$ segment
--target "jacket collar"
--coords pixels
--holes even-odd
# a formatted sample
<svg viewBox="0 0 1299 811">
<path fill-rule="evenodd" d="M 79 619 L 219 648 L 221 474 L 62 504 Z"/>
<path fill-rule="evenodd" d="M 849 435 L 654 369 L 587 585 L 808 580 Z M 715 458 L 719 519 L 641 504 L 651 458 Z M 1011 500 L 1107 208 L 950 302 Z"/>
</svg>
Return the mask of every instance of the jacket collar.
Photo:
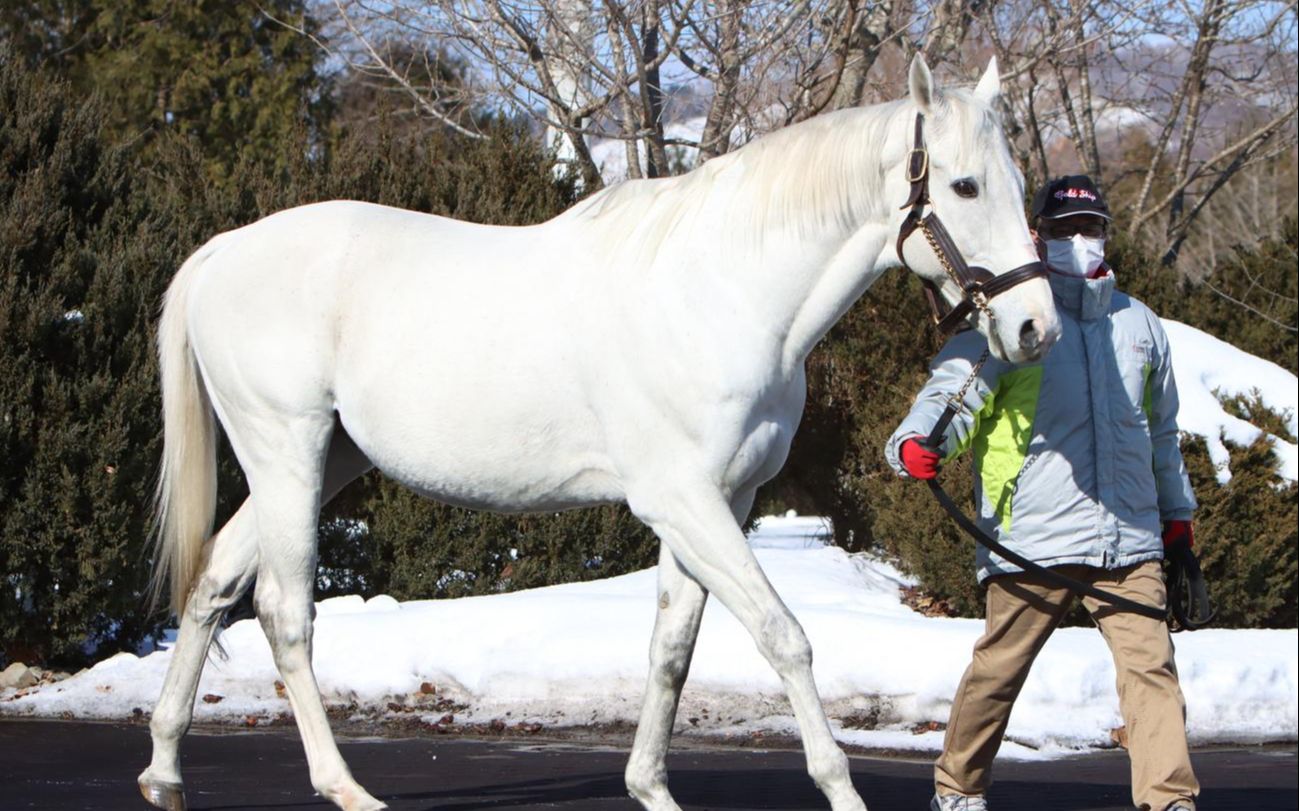
<svg viewBox="0 0 1299 811">
<path fill-rule="evenodd" d="M 1083 320 L 1093 320 L 1106 315 L 1109 311 L 1111 296 L 1116 283 L 1115 275 L 1107 266 L 1102 265 L 1103 275 L 1085 278 L 1049 270 L 1048 277 L 1054 296 L 1058 304 Z"/>
</svg>

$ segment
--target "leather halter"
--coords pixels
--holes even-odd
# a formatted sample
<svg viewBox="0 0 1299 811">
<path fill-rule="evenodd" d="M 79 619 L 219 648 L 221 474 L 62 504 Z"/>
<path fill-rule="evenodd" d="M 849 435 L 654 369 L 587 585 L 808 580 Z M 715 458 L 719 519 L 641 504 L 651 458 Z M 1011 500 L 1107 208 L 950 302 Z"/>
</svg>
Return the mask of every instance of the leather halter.
<svg viewBox="0 0 1299 811">
<path fill-rule="evenodd" d="M 962 298 L 954 305 L 948 305 L 937 285 L 927 279 L 922 279 L 934 322 L 943 333 L 953 333 L 968 325 L 968 317 L 977 309 L 994 318 L 988 306 L 989 300 L 1026 281 L 1046 277 L 1046 270 L 1041 262 L 1032 262 L 998 275 L 982 267 L 968 265 L 935 212 L 924 215 L 924 208 L 932 205 L 929 195 L 929 156 L 923 139 L 923 114 L 917 113 L 915 121 L 914 144 L 907 161 L 907 179 L 910 184 L 910 196 L 902 208 L 910 210 L 900 227 L 896 243 L 896 252 L 904 267 L 910 268 L 903 255 L 903 244 L 917 229 L 922 232 L 947 273 L 962 291 Z"/>
</svg>

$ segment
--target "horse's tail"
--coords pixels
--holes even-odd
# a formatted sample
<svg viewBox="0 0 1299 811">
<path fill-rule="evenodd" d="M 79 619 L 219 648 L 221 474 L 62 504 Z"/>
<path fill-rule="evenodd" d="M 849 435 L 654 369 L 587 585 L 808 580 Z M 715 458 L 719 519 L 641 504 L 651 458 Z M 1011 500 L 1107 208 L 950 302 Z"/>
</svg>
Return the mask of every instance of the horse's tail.
<svg viewBox="0 0 1299 811">
<path fill-rule="evenodd" d="M 171 609 L 179 616 L 200 569 L 203 545 L 213 530 L 217 491 L 215 418 L 188 336 L 186 311 L 189 291 L 200 265 L 215 251 L 215 238 L 186 259 L 166 292 L 157 337 L 159 357 L 164 426 L 161 468 L 155 499 L 155 519 L 153 541 L 155 564 L 150 586 L 150 605 L 155 609 L 169 591 Z"/>
</svg>

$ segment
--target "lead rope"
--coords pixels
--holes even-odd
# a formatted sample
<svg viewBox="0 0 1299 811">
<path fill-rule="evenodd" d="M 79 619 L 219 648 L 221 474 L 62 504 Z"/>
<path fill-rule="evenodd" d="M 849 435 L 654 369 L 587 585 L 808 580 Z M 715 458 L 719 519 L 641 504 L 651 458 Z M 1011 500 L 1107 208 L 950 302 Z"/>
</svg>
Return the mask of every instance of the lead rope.
<svg viewBox="0 0 1299 811">
<path fill-rule="evenodd" d="M 1007 548 L 987 534 L 965 515 L 941 486 L 936 477 L 925 480 L 934 497 L 957 524 L 978 543 L 1023 570 L 1037 575 L 1057 585 L 1078 593 L 1084 594 L 1115 607 L 1161 621 L 1166 621 L 1167 610 L 1143 604 L 1102 590 L 1091 584 L 1080 581 L 1029 560 Z M 937 453 L 941 447 L 946 430 L 954 417 L 965 408 L 964 398 L 989 357 L 989 350 L 985 349 L 957 394 L 947 399 L 945 409 L 929 435 L 921 444 L 930 451 Z"/>
</svg>

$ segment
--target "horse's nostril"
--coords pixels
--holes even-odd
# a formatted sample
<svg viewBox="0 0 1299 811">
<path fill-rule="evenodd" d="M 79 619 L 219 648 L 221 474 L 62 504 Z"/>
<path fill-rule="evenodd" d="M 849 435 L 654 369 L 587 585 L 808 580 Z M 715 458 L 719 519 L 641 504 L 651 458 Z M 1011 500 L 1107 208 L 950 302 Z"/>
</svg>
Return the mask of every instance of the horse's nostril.
<svg viewBox="0 0 1299 811">
<path fill-rule="evenodd" d="M 1022 349 L 1032 349 L 1037 347 L 1042 341 L 1042 332 L 1039 328 L 1036 320 L 1031 319 L 1026 321 L 1022 324 L 1019 337 Z"/>
</svg>

